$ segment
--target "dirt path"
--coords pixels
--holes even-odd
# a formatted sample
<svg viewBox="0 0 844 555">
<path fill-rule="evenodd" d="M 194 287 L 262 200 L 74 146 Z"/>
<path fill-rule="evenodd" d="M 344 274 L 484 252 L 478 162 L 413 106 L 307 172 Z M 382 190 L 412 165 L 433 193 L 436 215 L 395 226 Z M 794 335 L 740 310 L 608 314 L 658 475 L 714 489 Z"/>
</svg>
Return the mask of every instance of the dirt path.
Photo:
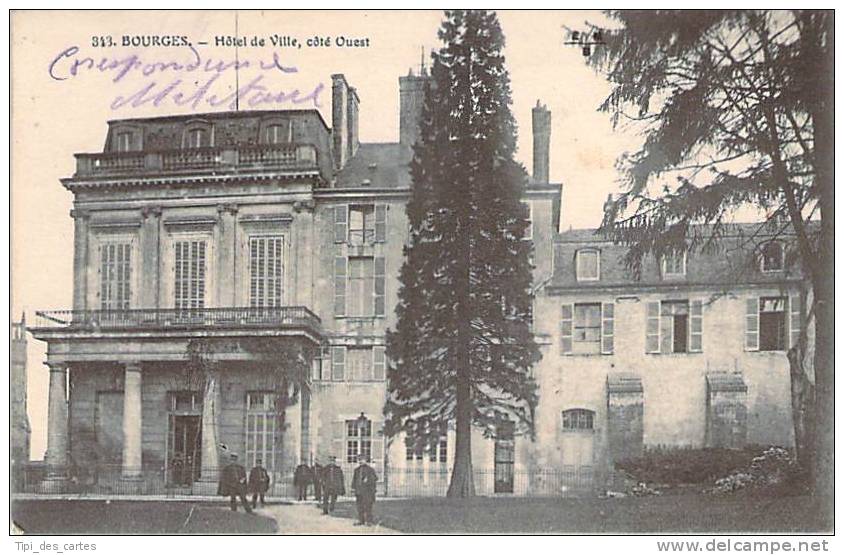
<svg viewBox="0 0 844 555">
<path fill-rule="evenodd" d="M 330 515 L 323 515 L 321 510 L 315 504 L 309 503 L 300 503 L 289 505 L 274 505 L 264 508 L 259 508 L 256 513 L 275 519 L 278 529 L 278 534 L 286 535 L 305 534 L 351 534 L 358 535 L 381 534 L 399 534 L 397 531 L 379 526 L 355 526 L 353 519 L 341 518 Z"/>
</svg>

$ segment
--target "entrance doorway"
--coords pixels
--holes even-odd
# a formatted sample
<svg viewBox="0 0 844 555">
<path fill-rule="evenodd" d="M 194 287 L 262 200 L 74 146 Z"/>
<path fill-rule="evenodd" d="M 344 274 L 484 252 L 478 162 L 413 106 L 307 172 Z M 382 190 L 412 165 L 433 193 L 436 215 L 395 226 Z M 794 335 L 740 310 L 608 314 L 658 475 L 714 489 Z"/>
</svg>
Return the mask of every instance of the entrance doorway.
<svg viewBox="0 0 844 555">
<path fill-rule="evenodd" d="M 170 483 L 176 485 L 189 485 L 199 477 L 201 465 L 201 416 L 195 415 L 170 415 L 168 475 Z"/>
<path fill-rule="evenodd" d="M 494 451 L 494 493 L 513 493 L 514 489 L 514 469 L 515 457 L 514 434 L 514 423 L 510 422 L 506 422 L 497 426 L 497 430 Z"/>
</svg>

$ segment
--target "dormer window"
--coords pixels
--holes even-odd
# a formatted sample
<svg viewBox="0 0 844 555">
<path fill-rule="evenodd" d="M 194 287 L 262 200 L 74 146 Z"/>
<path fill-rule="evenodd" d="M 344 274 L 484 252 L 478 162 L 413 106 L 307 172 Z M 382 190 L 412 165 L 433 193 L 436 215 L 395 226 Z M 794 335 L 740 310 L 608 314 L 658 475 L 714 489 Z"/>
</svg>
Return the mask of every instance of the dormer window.
<svg viewBox="0 0 844 555">
<path fill-rule="evenodd" d="M 117 152 L 130 152 L 140 150 L 140 142 L 138 138 L 136 130 L 123 128 L 116 131 L 114 138 L 113 150 Z"/>
<path fill-rule="evenodd" d="M 214 141 L 213 134 L 213 129 L 210 123 L 203 121 L 194 121 L 187 124 L 184 130 L 182 144 L 182 149 L 197 149 L 211 147 Z"/>
<path fill-rule="evenodd" d="M 190 149 L 201 148 L 209 146 L 210 143 L 207 131 L 205 129 L 197 128 L 189 131 L 187 137 L 187 143 L 186 147 Z"/>
<path fill-rule="evenodd" d="M 663 256 L 663 277 L 682 277 L 686 275 L 686 251 L 674 251 Z"/>
<path fill-rule="evenodd" d="M 272 123 L 265 128 L 265 135 L 264 139 L 266 144 L 278 144 L 291 142 L 290 133 L 290 127 L 289 123 Z"/>
<path fill-rule="evenodd" d="M 784 251 L 782 243 L 779 241 L 769 241 L 762 246 L 761 266 L 763 272 L 773 272 L 782 271 L 784 268 Z"/>
<path fill-rule="evenodd" d="M 576 277 L 577 281 L 595 281 L 599 280 L 600 274 L 600 252 L 595 249 L 582 249 L 577 251 L 576 256 Z"/>
</svg>

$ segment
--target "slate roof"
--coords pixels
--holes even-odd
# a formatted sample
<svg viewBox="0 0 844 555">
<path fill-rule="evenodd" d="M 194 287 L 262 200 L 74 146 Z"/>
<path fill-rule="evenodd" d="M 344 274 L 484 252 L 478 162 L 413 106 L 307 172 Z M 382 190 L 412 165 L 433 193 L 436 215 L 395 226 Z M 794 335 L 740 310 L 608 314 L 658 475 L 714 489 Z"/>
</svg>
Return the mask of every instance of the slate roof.
<svg viewBox="0 0 844 555">
<path fill-rule="evenodd" d="M 337 174 L 335 188 L 344 188 L 369 187 L 376 188 L 406 188 L 410 187 L 409 163 L 412 156 L 411 150 L 397 143 L 361 143 L 355 155 L 348 161 L 343 169 Z"/>
<path fill-rule="evenodd" d="M 778 272 L 762 272 L 758 259 L 759 248 L 773 237 L 759 230 L 759 224 L 731 224 L 713 252 L 695 251 L 687 254 L 686 276 L 680 277 L 663 277 L 661 265 L 653 255 L 646 256 L 642 263 L 641 274 L 638 278 L 625 267 L 624 260 L 628 250 L 626 246 L 614 244 L 597 233 L 597 229 L 578 229 L 561 233 L 555 238 L 554 251 L 554 272 L 548 287 L 549 291 L 571 289 L 579 290 L 629 286 L 642 287 L 646 286 L 768 284 L 776 284 L 803 279 L 800 270 L 794 265 Z M 596 281 L 577 281 L 575 270 L 575 257 L 578 250 L 587 248 L 597 249 L 600 253 L 600 279 Z M 794 241 L 794 234 L 783 234 L 777 238 L 788 244 Z M 696 230 L 706 232 L 706 226 L 699 226 Z"/>
</svg>

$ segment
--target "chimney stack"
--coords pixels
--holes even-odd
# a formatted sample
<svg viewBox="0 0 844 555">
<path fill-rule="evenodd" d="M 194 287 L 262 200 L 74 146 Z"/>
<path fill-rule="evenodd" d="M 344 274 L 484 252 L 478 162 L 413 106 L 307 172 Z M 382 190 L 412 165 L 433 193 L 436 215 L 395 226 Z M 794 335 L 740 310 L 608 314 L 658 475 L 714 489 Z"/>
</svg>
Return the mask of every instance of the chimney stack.
<svg viewBox="0 0 844 555">
<path fill-rule="evenodd" d="M 549 183 L 550 151 L 551 112 L 537 100 L 536 106 L 532 109 L 533 153 L 533 181 L 536 183 Z"/>
<path fill-rule="evenodd" d="M 407 76 L 399 77 L 400 91 L 400 144 L 404 147 L 411 148 L 417 141 L 419 137 L 419 124 L 425 99 L 425 87 L 430 79 L 423 65 L 420 69 L 421 75 L 416 76 L 411 69 Z"/>
<path fill-rule="evenodd" d="M 331 76 L 332 82 L 332 137 L 335 169 L 342 169 L 349 157 L 350 150 L 350 130 L 348 113 L 351 103 L 349 87 L 343 74 L 335 74 Z"/>
<path fill-rule="evenodd" d="M 360 100 L 355 87 L 348 87 L 347 96 L 348 100 L 347 105 L 347 114 L 348 142 L 347 146 L 348 152 L 348 158 L 352 158 L 355 155 L 359 145 L 359 108 Z"/>
</svg>

